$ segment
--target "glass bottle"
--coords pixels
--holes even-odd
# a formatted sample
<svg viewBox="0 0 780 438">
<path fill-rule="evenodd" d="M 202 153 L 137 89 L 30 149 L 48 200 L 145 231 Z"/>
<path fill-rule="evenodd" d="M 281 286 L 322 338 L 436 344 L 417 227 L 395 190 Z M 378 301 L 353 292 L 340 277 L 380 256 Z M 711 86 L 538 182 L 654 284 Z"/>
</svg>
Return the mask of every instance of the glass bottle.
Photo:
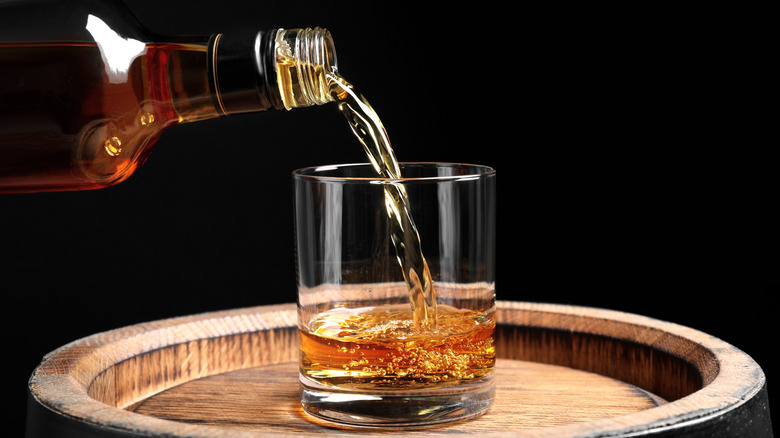
<svg viewBox="0 0 780 438">
<path fill-rule="evenodd" d="M 123 4 L 104 0 L 7 1 L 0 2 L 0 193 L 94 189 L 109 186 L 125 180 L 144 162 L 160 134 L 171 125 L 242 113 L 286 109 L 323 104 L 332 100 L 327 90 L 325 73 L 335 73 L 337 67 L 334 44 L 329 32 L 323 28 L 251 30 L 236 30 L 202 36 L 158 36 L 144 29 Z"/>
</svg>

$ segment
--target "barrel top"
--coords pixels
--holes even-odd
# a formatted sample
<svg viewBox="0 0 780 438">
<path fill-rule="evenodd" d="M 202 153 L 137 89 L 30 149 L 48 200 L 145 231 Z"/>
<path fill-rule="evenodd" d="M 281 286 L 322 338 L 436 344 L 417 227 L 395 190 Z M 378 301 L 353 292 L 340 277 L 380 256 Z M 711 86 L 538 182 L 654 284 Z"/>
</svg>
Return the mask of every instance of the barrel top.
<svg viewBox="0 0 780 438">
<path fill-rule="evenodd" d="M 497 369 L 509 385 L 497 394 L 496 409 L 484 417 L 443 429 L 417 430 L 414 434 L 480 434 L 492 436 L 561 437 L 628 436 L 705 436 L 726 420 L 750 425 L 729 424 L 735 432 L 748 427 L 760 437 L 771 437 L 764 373 L 754 360 L 734 346 L 695 329 L 634 314 L 603 309 L 566 305 L 497 301 Z M 274 369 L 278 386 L 253 387 L 267 394 L 280 413 L 271 416 L 279 418 L 297 396 L 296 375 L 297 349 L 297 305 L 279 304 L 205 313 L 137 324 L 85 337 L 63 346 L 47 355 L 29 379 L 28 438 L 41 437 L 58 427 L 70 430 L 72 437 L 87 437 L 97 429 L 108 437 L 157 436 L 204 438 L 228 436 L 242 438 L 267 436 L 270 431 L 281 436 L 324 434 L 372 435 L 374 431 L 337 430 L 300 417 L 301 429 L 266 428 L 258 418 L 240 426 L 220 424 L 220 418 L 176 420 L 154 412 L 176 396 L 212 385 L 208 399 L 219 403 L 219 391 L 236 379 L 247 387 L 270 384 L 256 373 Z M 548 424 L 530 425 L 530 407 L 515 416 L 499 405 L 503 401 L 519 409 L 527 402 L 545 400 L 566 405 L 566 389 L 577 385 L 559 382 L 591 379 L 612 392 L 601 398 L 616 397 L 621 409 L 597 408 L 604 414 L 569 422 L 551 417 Z M 537 419 L 552 411 L 539 402 Z M 532 393 L 544 390 L 547 396 Z M 384 429 L 381 434 L 395 433 Z"/>
</svg>

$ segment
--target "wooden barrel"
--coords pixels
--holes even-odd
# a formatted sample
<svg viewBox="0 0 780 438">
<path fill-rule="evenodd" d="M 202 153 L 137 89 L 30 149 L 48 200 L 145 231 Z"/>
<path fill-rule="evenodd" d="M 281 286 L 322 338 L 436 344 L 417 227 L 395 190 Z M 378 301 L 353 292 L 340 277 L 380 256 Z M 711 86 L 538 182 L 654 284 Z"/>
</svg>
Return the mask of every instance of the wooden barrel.
<svg viewBox="0 0 780 438">
<path fill-rule="evenodd" d="M 749 356 L 725 342 L 690 328 L 637 315 L 592 308 L 512 302 L 497 302 L 497 388 L 495 404 L 487 414 L 472 420 L 418 430 L 337 428 L 309 417 L 300 409 L 297 374 L 297 310 L 294 304 L 265 306 L 202 314 L 139 324 L 94 335 L 65 345 L 46 356 L 29 380 L 27 438 L 147 437 L 250 438 L 273 436 L 463 435 L 541 437 L 772 437 L 764 372 Z"/>
</svg>

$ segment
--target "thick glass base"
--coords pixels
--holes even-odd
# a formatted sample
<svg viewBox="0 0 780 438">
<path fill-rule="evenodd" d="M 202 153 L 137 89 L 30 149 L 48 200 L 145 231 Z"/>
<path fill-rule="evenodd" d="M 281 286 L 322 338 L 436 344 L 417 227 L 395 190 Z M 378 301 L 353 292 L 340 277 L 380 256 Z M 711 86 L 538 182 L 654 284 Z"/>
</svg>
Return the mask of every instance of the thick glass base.
<svg viewBox="0 0 780 438">
<path fill-rule="evenodd" d="M 301 400 L 303 408 L 307 413 L 320 419 L 345 425 L 369 427 L 418 427 L 470 419 L 486 413 L 492 405 L 495 394 L 495 381 L 493 375 L 471 382 L 453 387 L 410 391 L 389 391 L 344 390 L 319 384 L 301 375 Z"/>
</svg>

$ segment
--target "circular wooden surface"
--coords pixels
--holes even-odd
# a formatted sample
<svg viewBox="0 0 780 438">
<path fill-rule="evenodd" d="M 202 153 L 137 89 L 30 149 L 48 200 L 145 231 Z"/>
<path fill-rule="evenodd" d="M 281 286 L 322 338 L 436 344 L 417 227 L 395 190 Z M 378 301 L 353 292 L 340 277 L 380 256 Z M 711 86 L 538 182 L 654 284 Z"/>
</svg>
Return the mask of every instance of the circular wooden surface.
<svg viewBox="0 0 780 438">
<path fill-rule="evenodd" d="M 252 368 L 212 376 L 188 382 L 146 399 L 133 408 L 134 412 L 158 418 L 230 429 L 263 430 L 268 433 L 311 436 L 323 434 L 345 436 L 358 432 L 362 435 L 409 435 L 409 429 L 384 429 L 372 430 L 329 425 L 306 414 L 301 407 L 298 389 L 298 365 L 293 362 Z M 657 406 L 663 401 L 638 388 L 610 378 L 569 368 L 532 362 L 499 359 L 497 366 L 497 392 L 495 404 L 488 413 L 477 419 L 443 425 L 421 430 L 428 434 L 452 434 L 491 433 L 497 430 L 528 430 L 584 422 L 637 412 Z M 217 394 L 219 402 L 215 403 L 213 397 L 202 397 L 203 394 Z"/>
<path fill-rule="evenodd" d="M 335 428 L 307 417 L 297 403 L 297 312 L 295 304 L 238 309 L 144 323 L 90 336 L 57 349 L 46 357 L 30 378 L 27 438 L 58 436 L 62 438 L 159 436 L 178 437 L 244 437 L 312 435 L 366 435 L 398 433 L 428 435 L 479 434 L 494 436 L 555 437 L 646 436 L 727 437 L 772 437 L 763 370 L 747 355 L 721 340 L 690 328 L 635 315 L 593 308 L 510 302 L 497 302 L 498 385 L 496 403 L 489 413 L 471 421 L 420 430 L 400 431 Z"/>
</svg>

